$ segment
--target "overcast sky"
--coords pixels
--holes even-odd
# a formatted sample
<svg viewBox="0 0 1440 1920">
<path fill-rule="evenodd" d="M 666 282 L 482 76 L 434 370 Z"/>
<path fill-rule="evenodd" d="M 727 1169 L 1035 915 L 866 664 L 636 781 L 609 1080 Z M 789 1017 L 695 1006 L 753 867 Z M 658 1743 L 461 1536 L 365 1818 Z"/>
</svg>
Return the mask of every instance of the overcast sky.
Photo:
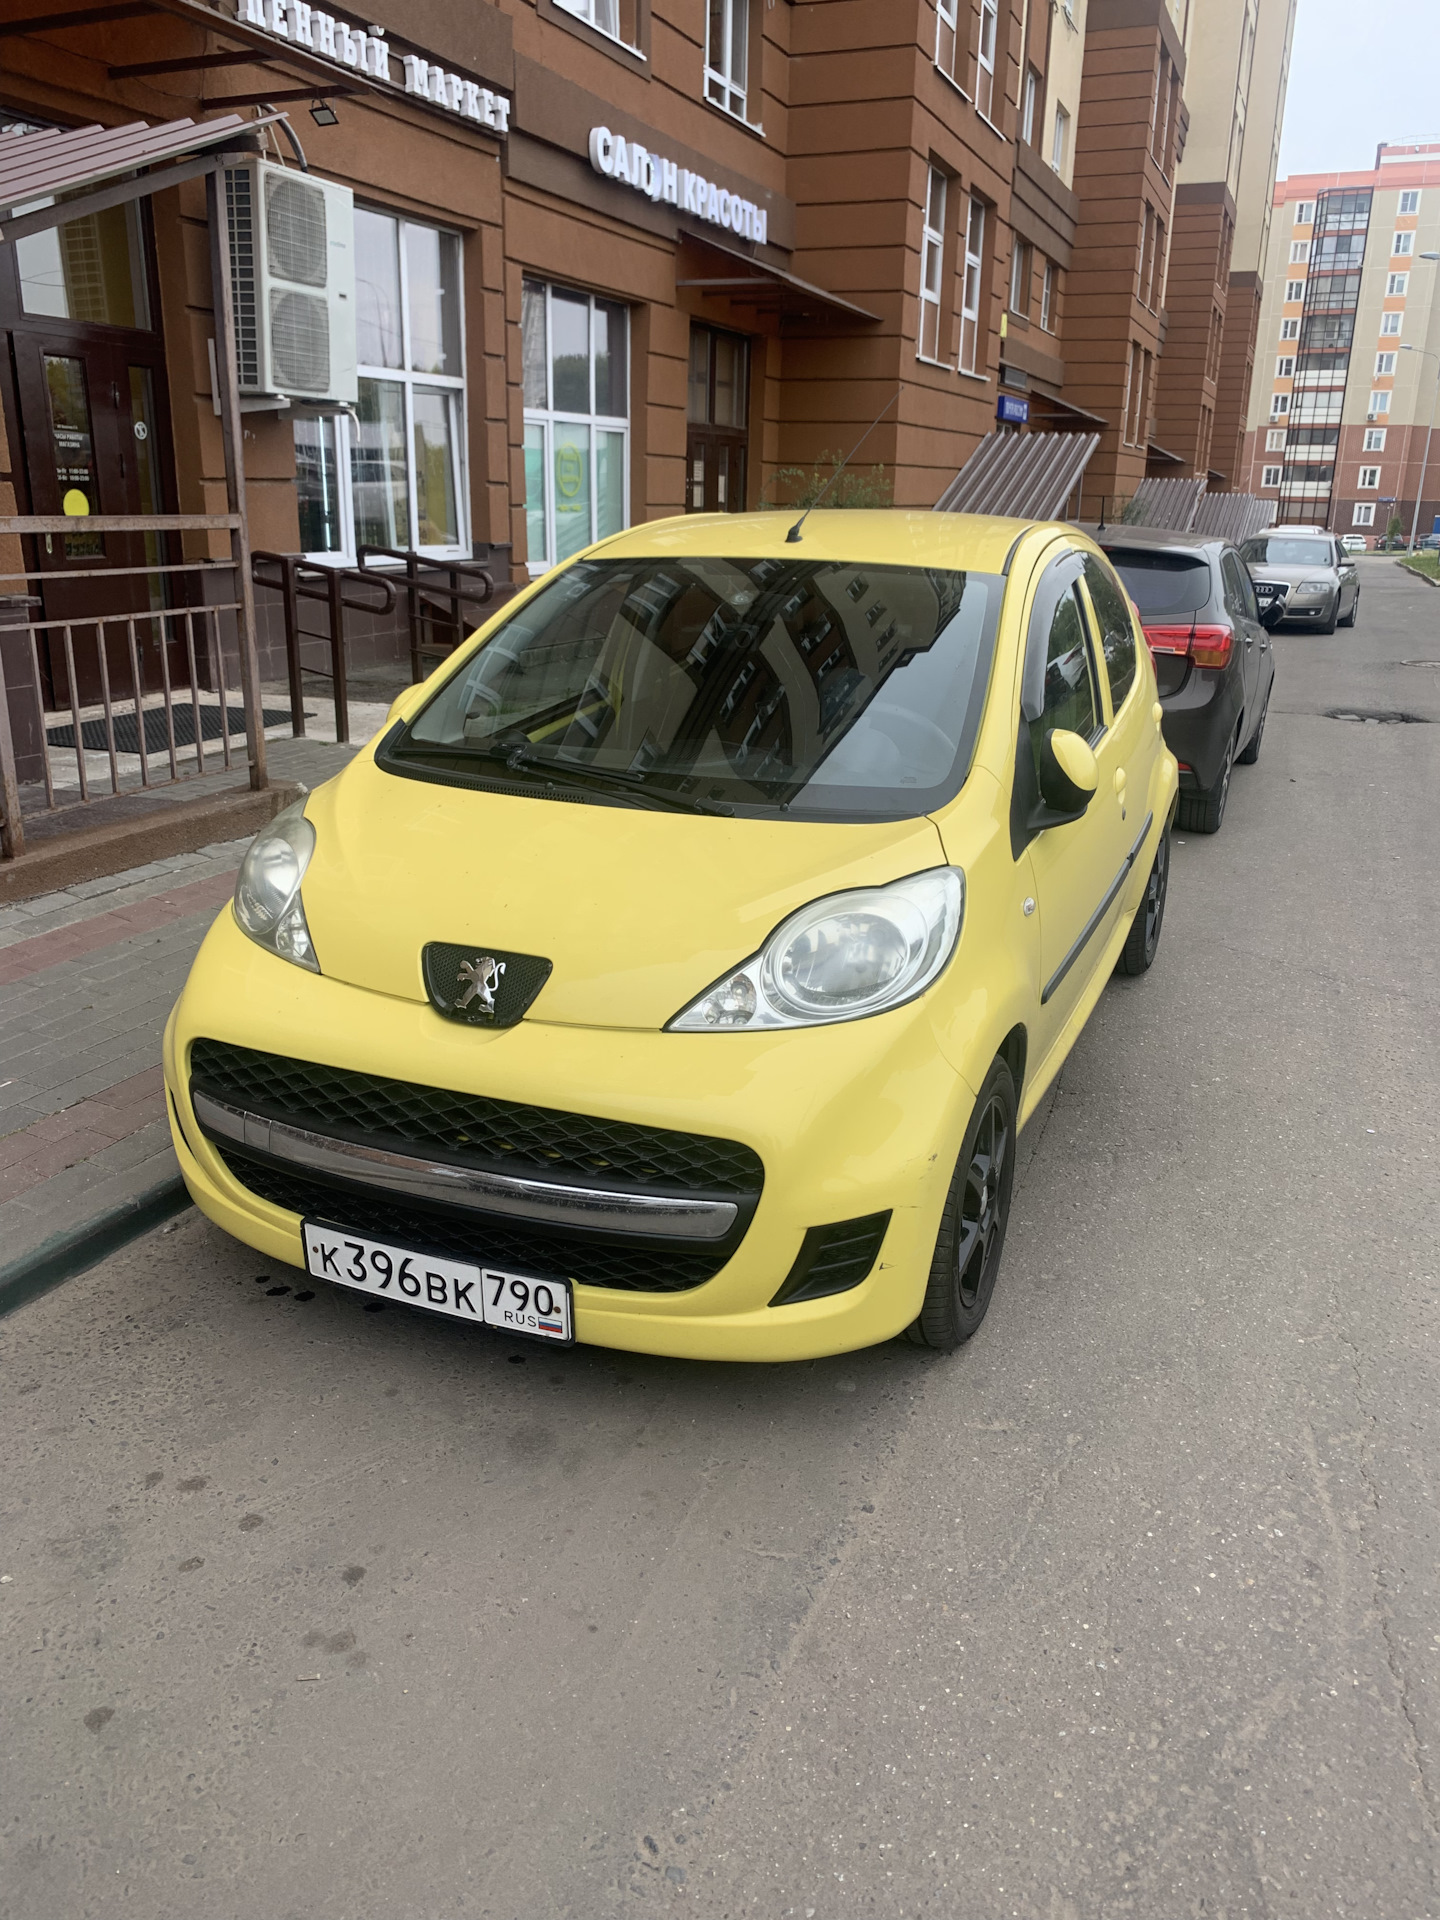
<svg viewBox="0 0 1440 1920">
<path fill-rule="evenodd" d="M 1440 87 L 1437 83 L 1437 35 L 1440 7 L 1432 0 L 1299 0 L 1278 174 L 1373 168 L 1377 143 L 1419 136 L 1440 140 Z"/>
</svg>

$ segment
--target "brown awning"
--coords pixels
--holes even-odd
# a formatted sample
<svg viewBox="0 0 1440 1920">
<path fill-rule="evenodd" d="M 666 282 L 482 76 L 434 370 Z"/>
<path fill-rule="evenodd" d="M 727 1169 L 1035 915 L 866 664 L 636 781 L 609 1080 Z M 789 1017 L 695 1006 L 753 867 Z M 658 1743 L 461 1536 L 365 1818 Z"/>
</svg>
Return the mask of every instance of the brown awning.
<svg viewBox="0 0 1440 1920">
<path fill-rule="evenodd" d="M 998 514 L 1037 519 L 1057 518 L 1100 443 L 1101 434 L 996 432 L 985 438 L 936 503 L 936 511 Z"/>
<path fill-rule="evenodd" d="M 1063 430 L 1073 425 L 1073 430 L 1090 429 L 1105 430 L 1112 424 L 1108 419 L 1078 406 L 1042 389 L 1032 386 L 1029 390 L 1032 422 Z M 1037 407 L 1043 407 L 1045 411 L 1036 413 Z"/>
<path fill-rule="evenodd" d="M 1147 459 L 1164 465 L 1183 466 L 1185 462 L 1184 457 L 1174 453 L 1152 441 L 1147 443 Z"/>
<path fill-rule="evenodd" d="M 676 279 L 677 288 L 689 288 L 751 308 L 778 313 L 791 318 L 827 318 L 878 323 L 879 316 L 779 268 L 688 229 L 678 235 L 682 248 L 696 248 L 715 258 L 715 272 L 707 273 L 702 270 L 710 262 L 702 260 L 700 272 Z"/>
<path fill-rule="evenodd" d="M 201 123 L 184 119 L 152 126 L 142 121 L 115 128 L 41 129 L 32 132 L 0 134 L 0 238 L 9 241 L 126 198 L 139 197 L 201 171 L 214 162 L 195 158 L 218 146 L 242 147 L 258 128 L 284 116 L 272 114 L 250 119 L 231 114 Z M 35 201 L 80 193 L 87 188 L 105 189 L 101 194 L 30 212 L 15 213 Z M 137 169 L 149 170 L 136 179 Z"/>
</svg>

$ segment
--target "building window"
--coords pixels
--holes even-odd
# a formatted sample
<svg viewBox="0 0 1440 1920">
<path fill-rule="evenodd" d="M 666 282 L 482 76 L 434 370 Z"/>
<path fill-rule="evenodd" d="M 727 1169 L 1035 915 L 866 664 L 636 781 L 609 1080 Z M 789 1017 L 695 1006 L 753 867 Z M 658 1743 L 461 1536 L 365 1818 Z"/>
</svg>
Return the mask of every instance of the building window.
<svg viewBox="0 0 1440 1920">
<path fill-rule="evenodd" d="M 1352 520 L 1352 526 L 1359 527 L 1370 527 L 1374 525 L 1375 503 L 1357 503 L 1353 505 Z"/>
<path fill-rule="evenodd" d="M 1389 414 L 1391 395 L 1388 390 L 1374 390 L 1370 394 L 1366 412 L 1372 417 L 1381 414 Z"/>
<path fill-rule="evenodd" d="M 1391 251 L 1392 256 L 1409 256 L 1413 254 L 1415 234 L 1413 230 L 1394 232 Z"/>
<path fill-rule="evenodd" d="M 1268 488 L 1274 487 L 1279 488 L 1282 470 L 1280 465 L 1267 465 L 1262 468 L 1262 486 Z"/>
<path fill-rule="evenodd" d="M 1308 262 L 1310 242 L 1304 240 L 1291 242 L 1289 259 L 1291 264 L 1295 264 Z"/>
<path fill-rule="evenodd" d="M 750 13 L 752 0 L 708 0 L 707 59 L 705 78 L 705 93 L 708 100 L 742 120 L 747 120 L 747 96 L 750 44 Z"/>
<path fill-rule="evenodd" d="M 1387 296 L 1404 297 L 1408 290 L 1408 272 L 1398 272 L 1389 274 L 1387 285 Z"/>
<path fill-rule="evenodd" d="M 1383 312 L 1381 317 L 1380 332 L 1382 336 L 1398 336 L 1402 330 L 1403 314 L 1397 310 Z"/>
<path fill-rule="evenodd" d="M 1047 258 L 1044 263 L 1041 294 L 1040 325 L 1043 330 L 1053 333 L 1056 329 L 1058 268 L 1055 263 Z"/>
<path fill-rule="evenodd" d="M 628 311 L 623 305 L 563 287 L 525 280 L 522 309 L 526 501 L 529 566 L 533 574 L 570 557 L 594 541 L 628 525 Z"/>
<path fill-rule="evenodd" d="M 1361 489 L 1366 490 L 1378 489 L 1380 478 L 1380 467 L 1373 466 L 1362 466 L 1359 470 L 1358 484 Z"/>
<path fill-rule="evenodd" d="M 947 77 L 954 78 L 958 30 L 957 23 L 958 0 L 936 0 L 936 11 L 937 21 L 935 63 Z"/>
<path fill-rule="evenodd" d="M 1376 358 L 1375 373 L 1379 376 L 1394 376 L 1397 354 L 1393 351 L 1377 352 Z"/>
<path fill-rule="evenodd" d="M 1029 243 L 1017 238 L 1014 243 L 1011 266 L 1009 308 L 1012 313 L 1028 320 L 1031 300 L 1032 270 L 1032 251 Z"/>
<path fill-rule="evenodd" d="M 1420 191 L 1416 189 L 1401 191 L 1398 211 L 1401 216 L 1418 214 L 1420 203 Z"/>
<path fill-rule="evenodd" d="M 960 365 L 963 372 L 974 373 L 977 369 L 985 216 L 985 203 L 972 193 L 967 214 L 962 299 Z"/>
<path fill-rule="evenodd" d="M 611 38 L 622 39 L 620 15 L 620 0 L 555 0 L 555 4 L 562 10 L 585 22 Z"/>
<path fill-rule="evenodd" d="M 1298 338 L 1299 324 L 1299 318 L 1283 319 L 1280 336 L 1282 341 L 1290 341 Z"/>
<path fill-rule="evenodd" d="M 1301 201 L 1295 205 L 1294 223 L 1296 226 L 1313 224 L 1314 214 L 1314 201 Z"/>
<path fill-rule="evenodd" d="M 1364 430 L 1363 451 L 1367 452 L 1383 452 L 1385 448 L 1387 430 L 1383 427 L 1368 427 Z"/>
<path fill-rule="evenodd" d="M 1022 113 L 1022 138 L 1026 144 L 1033 146 L 1039 102 L 1040 88 L 1039 75 L 1033 67 L 1028 67 L 1025 78 Z"/>
<path fill-rule="evenodd" d="M 1266 436 L 1266 450 L 1272 452 L 1284 451 L 1286 441 L 1286 430 L 1282 428 L 1268 430 Z"/>
<path fill-rule="evenodd" d="M 1140 445 L 1148 434 L 1148 388 L 1152 356 L 1137 343 L 1132 341 L 1126 384 L 1123 433 L 1126 444 Z"/>
<path fill-rule="evenodd" d="M 932 166 L 929 170 L 927 199 L 922 235 L 919 320 L 917 352 L 919 358 L 938 362 L 941 357 L 940 333 L 943 285 L 945 216 L 947 193 L 947 178 L 941 170 Z"/>
<path fill-rule="evenodd" d="M 1305 284 L 1304 280 L 1291 280 L 1286 283 L 1285 302 L 1298 302 L 1303 300 L 1304 296 Z"/>
<path fill-rule="evenodd" d="M 1295 361 L 1293 356 L 1281 356 L 1276 359 L 1275 378 L 1292 378 L 1294 373 Z"/>
<path fill-rule="evenodd" d="M 979 34 L 977 43 L 976 104 L 980 113 L 988 119 L 992 115 L 997 23 L 997 0 L 980 0 Z"/>
<path fill-rule="evenodd" d="M 461 237 L 357 205 L 354 215 L 358 396 L 355 413 L 293 422 L 301 549 L 311 557 L 355 562 L 358 548 L 416 549 L 437 557 L 470 556 L 464 463 L 463 319 L 460 281 Z"/>
<path fill-rule="evenodd" d="M 1274 419 L 1288 415 L 1290 408 L 1290 395 L 1285 393 L 1277 393 L 1272 395 L 1271 406 L 1271 418 Z"/>
<path fill-rule="evenodd" d="M 1051 165 L 1054 171 L 1063 174 L 1065 168 L 1068 150 L 1070 115 L 1062 106 L 1057 105 L 1055 115 L 1052 144 Z"/>
</svg>

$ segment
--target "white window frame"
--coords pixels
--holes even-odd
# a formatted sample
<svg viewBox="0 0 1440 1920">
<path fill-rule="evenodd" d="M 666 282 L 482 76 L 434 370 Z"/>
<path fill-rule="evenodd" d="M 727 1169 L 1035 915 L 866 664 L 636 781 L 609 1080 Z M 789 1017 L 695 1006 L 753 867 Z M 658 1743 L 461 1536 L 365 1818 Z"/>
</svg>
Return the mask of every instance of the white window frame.
<svg viewBox="0 0 1440 1920">
<path fill-rule="evenodd" d="M 1367 452 L 1381 452 L 1385 451 L 1387 428 L 1374 426 L 1364 428 L 1364 435 L 1362 451 Z"/>
<path fill-rule="evenodd" d="M 991 121 L 994 103 L 995 64 L 998 29 L 998 11 L 997 0 L 980 0 L 979 28 L 977 42 L 976 96 L 975 105 L 983 117 Z"/>
<path fill-rule="evenodd" d="M 1027 66 L 1024 84 L 1022 115 L 1022 139 L 1026 145 L 1034 145 L 1035 118 L 1039 95 L 1039 78 L 1034 68 Z"/>
<path fill-rule="evenodd" d="M 1380 332 L 1382 337 L 1397 337 L 1402 333 L 1403 321 L 1403 314 L 1399 309 L 1383 311 L 1381 317 Z"/>
<path fill-rule="evenodd" d="M 1389 274 L 1387 284 L 1386 297 L 1405 297 L 1408 292 L 1408 272 L 1395 272 Z"/>
<path fill-rule="evenodd" d="M 1398 208 L 1399 216 L 1418 215 L 1420 207 L 1421 194 L 1419 189 L 1401 190 Z"/>
<path fill-rule="evenodd" d="M 1299 317 L 1293 317 L 1282 320 L 1280 337 L 1282 342 L 1297 340 L 1299 330 Z"/>
<path fill-rule="evenodd" d="M 1308 263 L 1309 257 L 1310 243 L 1307 239 L 1291 242 L 1289 258 L 1290 264 L 1303 264 Z"/>
<path fill-rule="evenodd" d="M 1304 301 L 1305 280 L 1300 280 L 1287 280 L 1284 299 L 1286 303 Z"/>
<path fill-rule="evenodd" d="M 464 234 L 433 222 L 418 221 L 384 206 L 364 208 L 396 222 L 401 316 L 401 367 L 391 368 L 357 365 L 357 378 L 402 386 L 410 549 L 426 558 L 471 560 L 474 551 L 467 535 L 471 525 L 466 452 L 468 432 L 465 377 Z M 411 341 L 408 260 L 403 231 L 407 225 L 431 229 L 455 240 L 459 253 L 457 333 L 462 371 L 456 376 L 411 371 Z M 457 397 L 452 474 L 460 539 L 453 545 L 419 545 L 417 539 L 419 521 L 414 418 L 414 396 L 416 388 L 448 391 Z M 306 560 L 330 566 L 356 566 L 356 529 L 352 456 L 359 422 L 347 412 L 331 416 L 338 473 L 343 477 L 338 487 L 339 519 L 342 543 L 338 550 L 304 554 Z"/>
<path fill-rule="evenodd" d="M 1063 176 L 1067 155 L 1070 124 L 1071 117 L 1068 111 L 1057 101 L 1053 125 L 1052 146 L 1050 163 L 1053 171 Z"/>
<path fill-rule="evenodd" d="M 750 0 L 718 0 L 722 10 L 720 65 L 714 59 L 715 49 L 711 42 L 711 14 L 706 6 L 706 58 L 704 74 L 704 93 L 707 100 L 746 125 L 752 125 L 748 112 L 748 72 L 750 57 Z M 731 69 L 735 54 L 736 21 L 741 21 L 744 41 L 739 63 L 743 69 L 737 78 Z"/>
<path fill-rule="evenodd" d="M 926 201 L 922 214 L 922 233 L 917 341 L 917 359 L 935 364 L 950 365 L 940 354 L 940 334 L 944 288 L 944 252 L 948 178 L 941 169 L 932 166 L 928 169 Z"/>
<path fill-rule="evenodd" d="M 1311 201 L 1296 202 L 1293 225 L 1313 225 L 1315 203 Z"/>
<path fill-rule="evenodd" d="M 1375 503 L 1369 502 L 1363 503 L 1357 502 L 1353 504 L 1352 517 L 1352 527 L 1374 527 Z"/>
<path fill-rule="evenodd" d="M 1381 468 L 1377 465 L 1359 467 L 1358 487 L 1363 490 L 1379 489 Z"/>
<path fill-rule="evenodd" d="M 1392 351 L 1376 353 L 1375 373 L 1378 376 L 1393 376 L 1395 372 L 1397 354 Z"/>
<path fill-rule="evenodd" d="M 1266 488 L 1279 488 L 1281 481 L 1282 467 L 1277 464 L 1264 466 L 1262 470 L 1262 486 Z"/>
<path fill-rule="evenodd" d="M 1040 326 L 1043 331 L 1053 333 L 1055 329 L 1055 299 L 1058 269 L 1054 261 L 1046 257 L 1044 263 L 1041 295 Z"/>
<path fill-rule="evenodd" d="M 619 0 L 554 0 L 557 7 L 588 25 L 605 37 L 622 45 L 627 45 L 619 32 Z"/>
<path fill-rule="evenodd" d="M 1371 415 L 1384 414 L 1388 415 L 1390 408 L 1391 394 L 1389 390 L 1372 390 L 1370 394 L 1366 412 Z"/>
<path fill-rule="evenodd" d="M 622 528 L 630 526 L 631 466 L 631 436 L 629 411 L 622 417 L 594 413 L 595 323 L 595 296 L 585 290 L 527 275 L 532 284 L 544 287 L 546 307 L 546 408 L 523 407 L 524 425 L 542 428 L 543 515 L 547 547 L 543 557 L 527 551 L 527 566 L 532 579 L 556 565 L 553 431 L 556 424 L 586 426 L 589 436 L 589 485 L 591 529 L 588 545 L 595 539 L 599 498 L 597 462 L 599 432 L 623 433 Z M 553 342 L 552 295 L 557 292 L 589 299 L 589 356 L 592 410 L 586 414 L 553 407 Z M 633 317 L 627 309 L 625 336 L 627 409 L 634 410 L 632 351 Z M 526 492 L 527 534 L 530 503 Z"/>
<path fill-rule="evenodd" d="M 959 0 L 936 0 L 936 38 L 934 64 L 946 77 L 959 84 L 954 73 L 958 43 L 958 12 Z"/>
<path fill-rule="evenodd" d="M 1282 428 L 1277 430 L 1268 430 L 1266 437 L 1266 452 L 1279 452 L 1284 450 L 1286 442 L 1286 430 Z"/>
<path fill-rule="evenodd" d="M 960 365 L 961 372 L 976 374 L 980 333 L 980 310 L 986 217 L 985 203 L 972 193 L 968 200 L 962 285 Z"/>
<path fill-rule="evenodd" d="M 1017 236 L 1013 236 L 1008 306 L 1008 311 L 1028 321 L 1033 289 L 1033 253 L 1029 243 Z M 1023 278 L 1025 285 L 1017 285 L 1017 278 Z"/>
<path fill-rule="evenodd" d="M 1270 416 L 1272 420 L 1287 416 L 1290 410 L 1291 395 L 1287 393 L 1272 393 Z"/>
<path fill-rule="evenodd" d="M 1414 250 L 1415 230 L 1405 230 L 1394 232 L 1392 239 L 1391 257 L 1412 257 Z"/>
<path fill-rule="evenodd" d="M 1277 379 L 1293 378 L 1295 365 L 1295 356 L 1281 356 L 1276 359 L 1275 375 Z"/>
</svg>

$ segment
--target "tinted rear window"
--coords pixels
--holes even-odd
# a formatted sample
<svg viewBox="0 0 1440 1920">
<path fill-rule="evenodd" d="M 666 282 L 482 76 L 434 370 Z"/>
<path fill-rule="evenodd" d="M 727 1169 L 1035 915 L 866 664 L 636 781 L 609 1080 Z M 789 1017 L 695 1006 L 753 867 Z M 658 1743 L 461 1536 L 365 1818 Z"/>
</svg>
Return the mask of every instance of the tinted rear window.
<svg viewBox="0 0 1440 1920">
<path fill-rule="evenodd" d="M 1330 543 L 1317 538 L 1272 535 L 1253 539 L 1247 542 L 1241 551 L 1246 562 L 1257 565 L 1309 567 L 1327 567 L 1333 564 Z"/>
<path fill-rule="evenodd" d="M 1207 605 L 1211 592 L 1210 564 L 1203 557 L 1138 549 L 1107 549 L 1107 554 L 1144 619 L 1195 614 Z"/>
</svg>

